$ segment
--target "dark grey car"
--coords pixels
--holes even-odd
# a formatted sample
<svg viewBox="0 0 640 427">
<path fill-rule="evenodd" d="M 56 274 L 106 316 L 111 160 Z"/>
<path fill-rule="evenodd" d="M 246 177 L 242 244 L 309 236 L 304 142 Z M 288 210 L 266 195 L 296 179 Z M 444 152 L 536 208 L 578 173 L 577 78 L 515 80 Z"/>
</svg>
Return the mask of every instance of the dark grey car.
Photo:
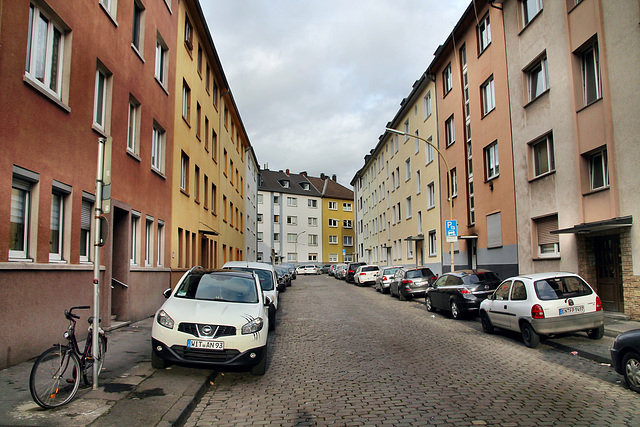
<svg viewBox="0 0 640 427">
<path fill-rule="evenodd" d="M 402 302 L 416 297 L 424 297 L 427 289 L 438 277 L 428 268 L 424 267 L 411 268 L 409 267 L 401 267 L 396 272 L 389 286 L 389 291 L 391 296 L 397 296 Z"/>
</svg>

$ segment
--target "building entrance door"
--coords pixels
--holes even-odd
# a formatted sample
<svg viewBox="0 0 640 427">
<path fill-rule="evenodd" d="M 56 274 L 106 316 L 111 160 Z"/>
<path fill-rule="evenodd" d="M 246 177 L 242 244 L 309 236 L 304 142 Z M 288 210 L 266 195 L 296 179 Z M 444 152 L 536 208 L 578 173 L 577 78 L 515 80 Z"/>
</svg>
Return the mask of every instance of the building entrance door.
<svg viewBox="0 0 640 427">
<path fill-rule="evenodd" d="M 620 258 L 620 249 L 619 236 L 615 235 L 608 235 L 594 238 L 594 246 L 596 269 L 597 291 L 601 299 L 604 310 L 611 311 L 624 312 L 621 263 Z"/>
</svg>

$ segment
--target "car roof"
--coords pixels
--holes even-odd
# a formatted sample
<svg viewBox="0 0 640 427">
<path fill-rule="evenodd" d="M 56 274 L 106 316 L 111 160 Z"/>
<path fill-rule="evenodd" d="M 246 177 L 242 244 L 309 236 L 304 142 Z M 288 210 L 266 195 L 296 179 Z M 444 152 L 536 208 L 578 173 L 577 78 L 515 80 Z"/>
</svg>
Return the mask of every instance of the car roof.
<svg viewBox="0 0 640 427">
<path fill-rule="evenodd" d="M 464 270 L 456 270 L 453 272 L 449 272 L 442 274 L 445 275 L 453 275 L 459 277 L 475 274 L 490 273 L 494 273 L 493 271 L 484 269 L 466 269 Z"/>
<path fill-rule="evenodd" d="M 556 272 L 535 273 L 529 274 L 524 274 L 517 276 L 510 277 L 504 280 L 524 279 L 528 279 L 534 281 L 551 278 L 572 276 L 575 277 L 582 277 L 577 274 L 569 272 L 556 271 Z"/>
<path fill-rule="evenodd" d="M 236 267 L 242 267 L 254 269 L 267 270 L 274 270 L 274 267 L 270 264 L 260 262 L 238 261 L 227 261 L 223 266 L 223 268 L 227 267 L 231 268 Z"/>
</svg>

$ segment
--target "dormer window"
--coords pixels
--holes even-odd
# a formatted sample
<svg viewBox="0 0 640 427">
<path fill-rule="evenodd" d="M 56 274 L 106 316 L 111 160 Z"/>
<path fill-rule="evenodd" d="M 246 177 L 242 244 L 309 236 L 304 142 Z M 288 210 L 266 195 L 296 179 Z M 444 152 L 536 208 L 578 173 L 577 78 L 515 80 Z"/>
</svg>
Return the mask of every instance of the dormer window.
<svg viewBox="0 0 640 427">
<path fill-rule="evenodd" d="M 310 184 L 306 182 L 304 182 L 300 183 L 300 184 L 303 190 L 305 190 L 309 191 L 310 189 Z"/>
<path fill-rule="evenodd" d="M 282 179 L 284 180 L 279 180 L 280 185 L 284 188 L 290 188 L 290 181 L 288 180 L 286 180 Z"/>
</svg>

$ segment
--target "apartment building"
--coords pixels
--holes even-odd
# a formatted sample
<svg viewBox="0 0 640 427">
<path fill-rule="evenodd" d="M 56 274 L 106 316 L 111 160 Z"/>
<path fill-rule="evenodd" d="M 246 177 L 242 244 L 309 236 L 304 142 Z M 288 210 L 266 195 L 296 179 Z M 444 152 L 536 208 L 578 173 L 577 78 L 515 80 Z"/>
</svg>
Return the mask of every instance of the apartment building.
<svg viewBox="0 0 640 427">
<path fill-rule="evenodd" d="M 173 162 L 172 235 L 172 283 L 176 283 L 185 271 L 197 265 L 207 268 L 220 268 L 226 261 L 243 259 L 245 244 L 244 227 L 245 215 L 245 150 L 250 148 L 249 140 L 225 76 L 199 2 L 195 0 L 185 0 L 177 3 L 176 76 L 173 91 L 181 96 L 175 104 L 175 138 Z"/>
<path fill-rule="evenodd" d="M 387 128 L 396 130 L 396 134 L 390 131 L 381 136 L 378 144 L 365 158 L 365 164 L 350 183 L 355 187 L 356 217 L 358 237 L 358 260 L 383 265 L 412 265 L 429 267 L 438 274 L 442 273 L 441 210 L 438 149 L 437 144 L 437 122 L 435 106 L 436 88 L 433 75 L 427 70 L 413 85 L 411 93 L 401 102 L 401 107 L 392 120 L 387 124 Z"/>
<path fill-rule="evenodd" d="M 252 146 L 245 148 L 245 222 L 245 245 L 246 249 L 244 255 L 244 260 L 251 261 L 257 261 L 257 200 L 258 190 L 259 164 Z"/>
<path fill-rule="evenodd" d="M 0 113 L 3 118 L 0 128 L 0 249 L 0 321 L 7 326 L 0 337 L 0 369 L 38 355 L 65 326 L 63 311 L 72 306 L 93 305 L 93 263 L 100 262 L 100 311 L 105 329 L 116 320 L 138 320 L 148 316 L 163 302 L 162 292 L 170 283 L 171 185 L 172 187 L 174 76 L 176 56 L 172 41 L 176 39 L 176 1 L 139 2 L 134 0 L 78 2 L 59 0 L 17 0 L 3 3 L 0 12 Z M 105 215 L 109 232 L 99 260 L 94 259 L 93 209 L 96 205 L 96 174 L 99 140 L 112 137 L 111 163 L 110 212 Z M 162 49 L 158 49 L 159 40 L 168 41 Z M 28 315 L 28 322 L 15 321 Z"/>
<path fill-rule="evenodd" d="M 323 253 L 322 224 L 322 195 L 311 183 L 304 172 L 299 174 L 294 174 L 287 170 L 272 171 L 267 169 L 261 169 L 258 188 L 258 261 L 274 263 L 285 262 L 292 263 L 319 262 Z"/>
<path fill-rule="evenodd" d="M 321 173 L 320 177 L 306 177 L 321 194 L 322 214 L 320 221 L 322 228 L 321 234 L 323 251 L 319 260 L 322 264 L 333 263 L 345 263 L 355 261 L 355 244 L 354 201 L 354 192 L 338 183 L 336 175 L 329 176 Z"/>
<path fill-rule="evenodd" d="M 514 153 L 516 195 L 519 263 L 521 272 L 553 271 L 557 270 L 577 272 L 595 286 L 606 310 L 622 312 L 640 318 L 640 257 L 632 255 L 640 253 L 640 230 L 632 221 L 640 215 L 640 200 L 637 196 L 640 180 L 635 170 L 640 160 L 640 147 L 638 143 L 640 108 L 637 99 L 640 77 L 635 70 L 640 62 L 640 6 L 637 1 L 610 2 L 597 0 L 535 1 L 504 1 L 503 10 L 511 100 L 511 118 Z"/>
<path fill-rule="evenodd" d="M 438 48 L 430 68 L 436 79 L 438 130 L 438 142 L 451 170 L 440 169 L 442 213 L 447 203 L 452 203 L 453 216 L 458 226 L 458 240 L 455 244 L 455 268 L 486 268 L 494 271 L 504 278 L 518 273 L 518 244 L 516 228 L 514 177 L 510 121 L 509 90 L 502 12 L 497 6 L 483 0 L 471 2 L 443 45 Z M 443 254 L 443 269 L 449 272 L 450 256 L 447 250 Z"/>
</svg>

